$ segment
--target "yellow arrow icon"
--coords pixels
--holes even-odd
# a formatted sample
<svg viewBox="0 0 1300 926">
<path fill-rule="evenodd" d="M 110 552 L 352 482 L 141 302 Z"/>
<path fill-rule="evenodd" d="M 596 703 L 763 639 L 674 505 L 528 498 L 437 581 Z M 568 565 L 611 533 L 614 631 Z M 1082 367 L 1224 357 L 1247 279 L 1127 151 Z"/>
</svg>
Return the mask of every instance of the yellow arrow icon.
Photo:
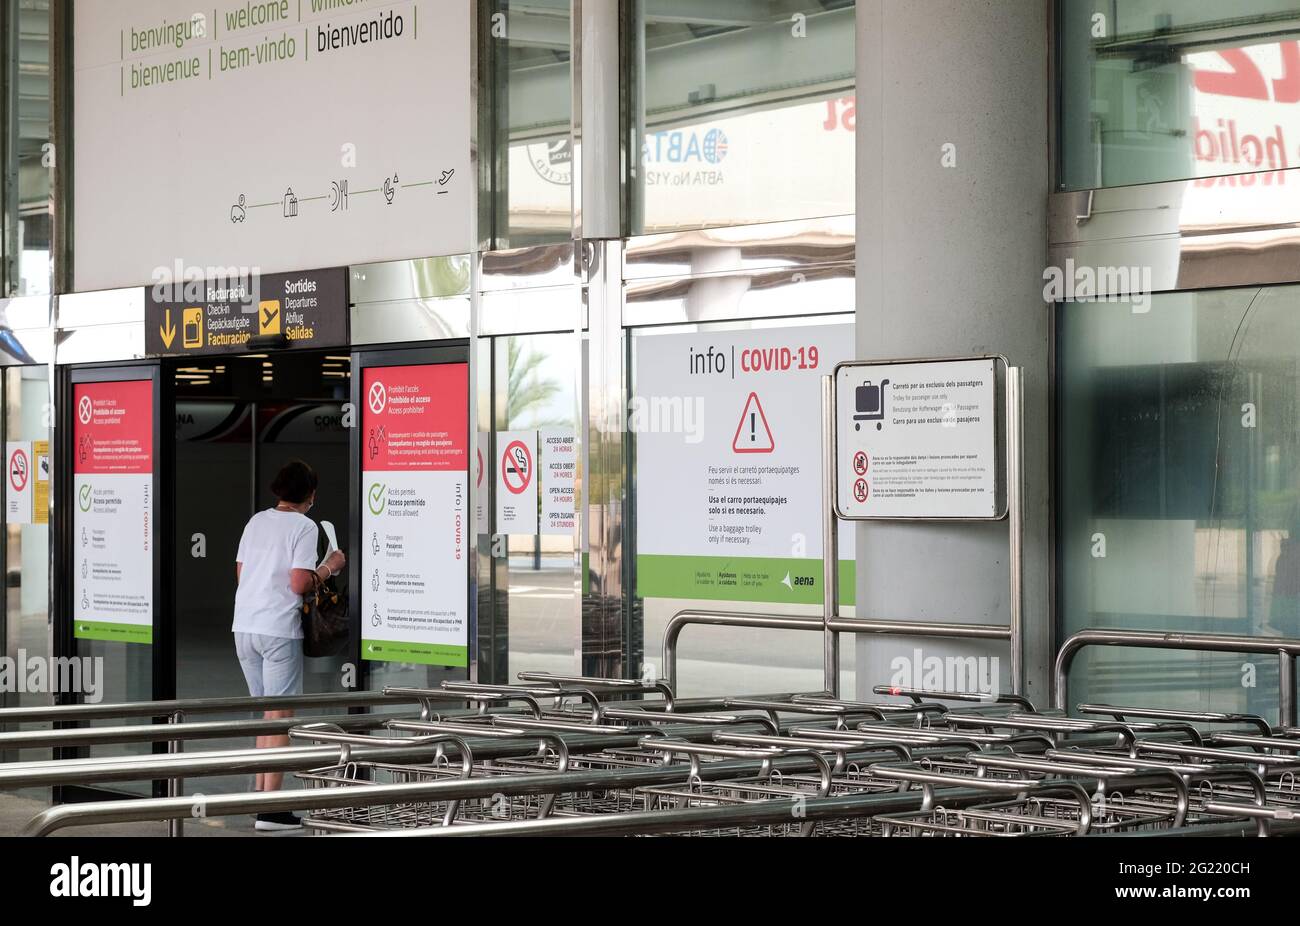
<svg viewBox="0 0 1300 926">
<path fill-rule="evenodd" d="M 165 325 L 160 327 L 160 332 L 165 348 L 170 349 L 174 340 L 176 334 L 176 330 L 171 320 L 170 309 L 167 309 L 165 316 Z"/>
</svg>

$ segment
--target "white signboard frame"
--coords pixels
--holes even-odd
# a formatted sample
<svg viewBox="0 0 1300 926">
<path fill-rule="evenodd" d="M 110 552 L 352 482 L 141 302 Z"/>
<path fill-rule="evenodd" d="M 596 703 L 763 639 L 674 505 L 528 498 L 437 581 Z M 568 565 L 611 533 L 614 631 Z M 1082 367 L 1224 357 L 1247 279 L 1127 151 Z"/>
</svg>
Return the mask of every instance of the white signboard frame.
<svg viewBox="0 0 1300 926">
<path fill-rule="evenodd" d="M 81 0 L 74 6 L 74 165 L 79 200 L 74 218 L 76 240 L 96 242 L 75 254 L 75 286 L 80 291 L 155 284 L 182 284 L 196 278 L 229 277 L 464 253 L 473 249 L 474 175 L 471 153 L 474 122 L 472 82 L 476 5 L 468 0 L 396 0 L 380 3 L 254 3 L 232 0 L 196 5 L 174 0 Z"/>
<path fill-rule="evenodd" d="M 1002 354 L 965 357 L 898 359 L 844 362 L 834 367 L 831 415 L 835 465 L 833 506 L 836 517 L 849 521 L 999 521 L 1008 517 L 1009 448 L 1005 408 L 1007 360 Z M 870 478 L 873 459 L 882 447 L 916 456 L 925 468 L 940 468 L 939 458 L 957 454 L 966 459 L 980 485 L 969 499 L 943 498 L 941 488 L 935 499 L 893 499 L 876 513 L 863 512 L 854 487 Z M 907 423 L 890 412 L 896 396 L 884 385 L 900 373 L 924 379 L 924 398 L 908 404 Z M 859 408 L 859 388 L 867 383 L 876 399 L 870 408 Z M 904 427 L 912 429 L 907 440 L 895 435 Z M 992 499 L 992 505 L 982 514 L 984 501 Z M 854 462 L 865 459 L 866 467 Z"/>
</svg>

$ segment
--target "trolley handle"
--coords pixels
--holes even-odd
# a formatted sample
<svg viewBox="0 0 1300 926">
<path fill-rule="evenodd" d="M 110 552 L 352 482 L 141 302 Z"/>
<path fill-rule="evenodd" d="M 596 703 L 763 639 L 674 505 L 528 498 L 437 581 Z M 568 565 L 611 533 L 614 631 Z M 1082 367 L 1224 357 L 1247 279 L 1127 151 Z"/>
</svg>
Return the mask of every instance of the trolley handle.
<svg viewBox="0 0 1300 926">
<path fill-rule="evenodd" d="M 1126 716 L 1148 719 L 1160 719 L 1190 722 L 1230 724 L 1249 724 L 1257 727 L 1263 736 L 1271 736 L 1273 731 L 1267 720 L 1259 715 L 1241 713 L 1199 712 L 1164 709 L 1127 707 L 1101 704 L 1078 704 L 1079 713 L 1105 714 L 1122 722 Z"/>
<path fill-rule="evenodd" d="M 903 761 L 912 761 L 912 752 L 907 744 L 894 740 L 879 740 L 874 737 L 862 734 L 856 731 L 798 727 L 790 729 L 790 736 L 805 743 L 809 741 L 826 740 L 833 742 L 850 742 L 859 751 L 878 751 L 891 752 Z"/>
<path fill-rule="evenodd" d="M 522 728 L 513 728 L 506 726 L 487 726 L 443 721 L 435 722 L 392 720 L 384 724 L 389 729 L 415 732 L 444 733 L 497 739 L 526 738 L 539 740 L 539 753 L 544 753 L 547 743 L 552 746 L 556 754 L 558 762 L 558 772 L 562 773 L 568 770 L 570 759 L 569 749 L 565 741 L 556 733 L 544 729 L 533 734 Z"/>
<path fill-rule="evenodd" d="M 486 727 L 478 725 L 449 722 L 435 723 L 397 720 L 386 723 L 389 728 L 418 731 L 422 730 L 451 733 L 466 733 L 487 738 L 509 739 L 516 738 L 535 739 L 538 743 L 536 754 L 538 758 L 544 758 L 549 744 L 557 758 L 556 774 L 566 774 L 570 765 L 570 753 L 566 742 L 555 731 L 543 730 L 533 733 L 519 727 L 496 726 Z M 549 817 L 558 798 L 557 793 L 548 793 L 542 799 L 538 812 L 538 819 Z"/>
<path fill-rule="evenodd" d="M 911 761 L 911 751 L 899 744 L 878 744 L 848 739 L 819 738 L 810 743 L 809 739 L 797 736 L 776 736 L 760 734 L 741 734 L 717 732 L 713 736 L 714 742 L 735 745 L 773 746 L 777 748 L 801 750 L 811 746 L 816 749 L 834 753 L 837 758 L 831 775 L 844 771 L 849 765 L 849 756 L 881 752 L 891 752 L 903 761 Z"/>
<path fill-rule="evenodd" d="M 881 778 L 922 785 L 923 794 L 921 811 L 927 812 L 934 808 L 934 785 L 985 790 L 1022 796 L 1046 796 L 1065 794 L 1075 799 L 1079 806 L 1079 835 L 1086 835 L 1091 828 L 1092 818 L 1092 805 L 1088 793 L 1079 783 L 1071 781 L 1044 781 L 1036 779 L 994 779 L 945 774 L 907 766 L 880 763 L 871 767 L 871 772 Z"/>
<path fill-rule="evenodd" d="M 957 733 L 950 733 L 941 731 L 928 733 L 917 730 L 890 731 L 864 723 L 858 725 L 856 732 L 885 741 L 899 741 L 908 742 L 914 745 L 922 745 L 938 747 L 959 747 L 982 752 L 987 746 L 978 740 L 962 736 Z"/>
<path fill-rule="evenodd" d="M 1181 827 L 1184 823 L 1191 804 L 1188 785 L 1178 773 L 1170 769 L 1152 768 L 1142 769 L 1139 764 L 1124 766 L 1114 766 L 1102 769 L 1088 765 L 1068 763 L 1059 759 L 1053 760 L 1013 755 L 971 754 L 966 759 L 978 767 L 1033 772 L 1065 776 L 1069 775 L 1098 778 L 1097 793 L 1102 795 L 1111 788 L 1122 783 L 1124 778 L 1137 774 L 1154 775 L 1168 779 L 1175 793 L 1176 801 L 1173 827 Z M 1118 777 L 1112 780 L 1106 773 L 1113 773 Z"/>
<path fill-rule="evenodd" d="M 672 688 L 667 682 L 661 681 L 648 682 L 643 680 L 561 675 L 538 671 L 525 671 L 517 673 L 517 678 L 522 681 L 552 684 L 557 687 L 572 686 L 579 686 L 597 691 L 604 689 L 621 693 L 658 693 L 663 696 L 666 711 L 672 711 L 674 707 L 674 694 Z"/>
<path fill-rule="evenodd" d="M 1206 801 L 1201 806 L 1205 812 L 1216 815 L 1253 818 L 1257 822 L 1257 835 L 1267 836 L 1269 822 L 1288 822 L 1300 818 L 1300 813 L 1288 807 L 1270 806 L 1261 807 L 1257 805 L 1223 801 Z"/>
<path fill-rule="evenodd" d="M 615 720 L 685 723 L 705 725 L 732 725 L 761 724 L 770 731 L 772 735 L 780 735 L 779 724 L 768 716 L 759 717 L 724 714 L 696 714 L 684 715 L 677 713 L 650 711 L 637 709 L 605 708 L 604 716 Z"/>
<path fill-rule="evenodd" d="M 442 688 L 448 691 L 511 695 L 517 697 L 526 696 L 534 698 L 554 698 L 558 701 L 568 697 L 578 697 L 590 706 L 592 723 L 599 723 L 603 712 L 601 701 L 592 690 L 579 686 L 527 686 L 493 685 L 448 680 L 442 683 Z"/>
<path fill-rule="evenodd" d="M 1210 784 L 1210 797 L 1213 798 L 1213 784 L 1215 780 L 1224 780 L 1239 779 L 1247 783 L 1253 792 L 1255 813 L 1248 814 L 1256 819 L 1257 827 L 1257 836 L 1269 836 L 1268 818 L 1257 811 L 1276 809 L 1267 803 L 1267 788 L 1263 776 L 1251 769 L 1239 766 L 1228 766 L 1201 770 L 1189 775 L 1189 783 L 1199 785 Z M 1207 810 L 1211 801 L 1206 801 Z"/>
<path fill-rule="evenodd" d="M 674 754 L 686 755 L 691 761 L 690 774 L 693 779 L 699 777 L 701 757 L 709 756 L 720 758 L 747 759 L 761 759 L 763 763 L 759 774 L 764 777 L 769 776 L 773 759 L 794 756 L 805 756 L 814 760 L 821 774 L 822 785 L 817 796 L 822 797 L 828 796 L 832 781 L 830 762 L 816 749 L 806 745 L 795 747 L 751 746 L 728 745 L 721 743 L 698 743 L 690 741 L 649 736 L 642 738 L 639 745 L 643 748 L 664 752 L 670 756 Z"/>
<path fill-rule="evenodd" d="M 365 734 L 348 733 L 335 723 L 312 723 L 293 727 L 289 732 L 289 738 L 314 742 L 335 743 L 340 745 L 340 766 L 350 761 L 352 746 L 370 746 L 384 748 L 405 748 L 438 745 L 438 758 L 445 754 L 441 744 L 450 743 L 458 748 L 462 763 L 462 778 L 470 777 L 473 764 L 472 751 L 463 738 L 453 734 L 439 734 L 410 737 L 382 737 Z"/>
<path fill-rule="evenodd" d="M 835 716 L 839 725 L 843 725 L 843 716 L 855 714 L 869 714 L 879 721 L 885 721 L 885 715 L 874 705 L 853 706 L 846 703 L 829 701 L 821 702 L 797 700 L 785 701 L 748 698 L 725 698 L 723 704 L 725 708 L 732 709 L 765 711 L 775 722 L 779 722 L 779 713 Z"/>
<path fill-rule="evenodd" d="M 794 695 L 790 701 L 799 704 L 807 704 L 837 706 L 842 706 L 853 711 L 877 714 L 877 719 L 883 722 L 890 716 L 933 713 L 938 714 L 946 714 L 949 709 L 944 705 L 932 702 L 921 702 L 908 705 L 878 702 L 868 702 L 834 699 L 818 695 Z"/>
<path fill-rule="evenodd" d="M 1216 733 L 1210 735 L 1208 742 L 1212 745 L 1221 744 L 1233 746 L 1247 746 L 1259 749 L 1282 751 L 1300 752 L 1300 740 L 1290 739 L 1280 736 L 1263 737 L 1250 734 L 1228 733 Z"/>
<path fill-rule="evenodd" d="M 1029 716 L 1013 714 L 1003 718 L 992 718 L 981 715 L 961 714 L 951 711 L 947 716 L 948 723 L 958 726 L 974 726 L 989 730 L 1002 728 L 1063 734 L 1076 733 L 1097 733 L 1114 732 L 1120 735 L 1132 755 L 1135 749 L 1138 737 L 1136 731 L 1131 725 L 1123 723 L 1047 717 L 1040 715 Z"/>
<path fill-rule="evenodd" d="M 1264 768 L 1270 766 L 1294 766 L 1297 760 L 1295 756 L 1264 754 L 1169 743 L 1143 742 L 1142 749 L 1151 753 L 1175 755 L 1186 758 L 1210 759 L 1222 762 L 1232 762 Z"/>
<path fill-rule="evenodd" d="M 899 740 L 917 745 L 928 744 L 967 748 L 980 751 L 996 746 L 1014 746 L 1021 744 L 1053 748 L 1057 744 L 1049 737 L 1039 732 L 1018 733 L 1010 735 L 986 734 L 965 734 L 937 729 L 923 730 L 893 727 L 885 725 L 862 723 L 856 728 L 859 732 L 884 739 Z"/>
<path fill-rule="evenodd" d="M 463 702 L 467 701 L 478 704 L 481 711 L 485 711 L 487 704 L 517 702 L 525 704 L 535 717 L 540 717 L 542 712 L 540 704 L 536 698 L 524 692 L 512 693 L 476 688 L 454 691 L 411 687 L 389 686 L 383 689 L 384 694 L 418 698 L 422 708 L 421 719 L 428 721 L 433 720 L 432 702 L 437 700 Z"/>
<path fill-rule="evenodd" d="M 617 734 L 630 732 L 627 727 L 604 724 L 593 724 L 562 720 L 551 717 L 542 718 L 496 715 L 491 718 L 492 723 L 509 727 L 546 730 L 557 732 L 596 734 Z"/>
<path fill-rule="evenodd" d="M 975 692 L 959 692 L 884 685 L 878 685 L 873 688 L 873 694 L 908 697 L 918 704 L 924 699 L 945 700 L 996 704 L 1016 705 L 1032 713 L 1037 713 L 1035 706 L 1025 697 L 1013 694 L 993 695 Z"/>
</svg>

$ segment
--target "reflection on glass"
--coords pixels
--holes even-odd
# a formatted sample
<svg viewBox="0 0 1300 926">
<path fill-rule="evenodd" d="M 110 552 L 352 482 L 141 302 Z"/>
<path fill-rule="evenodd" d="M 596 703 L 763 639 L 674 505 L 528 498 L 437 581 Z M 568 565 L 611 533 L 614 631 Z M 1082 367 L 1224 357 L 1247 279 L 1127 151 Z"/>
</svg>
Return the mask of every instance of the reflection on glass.
<svg viewBox="0 0 1300 926">
<path fill-rule="evenodd" d="M 8 0 L 8 16 L 17 36 L 6 37 L 13 59 L 4 83 L 10 109 L 9 126 L 17 130 L 7 149 L 5 239 L 5 286 L 7 295 L 45 295 L 51 292 L 51 255 L 50 182 L 54 156 L 50 141 L 50 13 L 48 0 Z"/>
<path fill-rule="evenodd" d="M 13 665 L 23 665 L 22 659 L 42 659 L 51 655 L 48 619 L 49 587 L 49 545 L 48 504 L 43 513 L 34 506 L 23 506 L 22 513 L 5 519 L 5 611 L 0 623 L 0 654 L 14 661 Z M 12 442 L 22 442 L 33 487 L 41 477 L 47 486 L 50 474 L 49 431 L 43 418 L 48 396 L 48 368 L 43 366 L 10 367 L 3 370 L 5 402 L 4 434 L 8 449 L 13 450 Z M 46 706 L 55 701 L 49 692 L 26 690 L 26 685 L 0 691 L 0 707 Z M 50 750 L 0 751 L 3 761 L 34 760 L 51 757 Z"/>
<path fill-rule="evenodd" d="M 854 4 L 850 2 L 784 2 L 757 0 L 719 10 L 708 4 L 682 4 L 673 0 L 636 0 L 633 41 L 640 67 L 631 77 L 628 137 L 633 138 L 628 177 L 632 235 L 693 227 L 737 225 L 852 213 L 854 208 L 855 56 Z"/>
<path fill-rule="evenodd" d="M 569 0 L 491 0 L 485 34 L 483 87 L 491 105 L 485 108 L 487 123 L 483 128 L 491 156 L 483 159 L 483 188 L 484 227 L 500 249 L 569 240 L 571 232 L 571 194 L 572 162 L 570 113 L 573 105 L 570 78 L 571 37 Z"/>
<path fill-rule="evenodd" d="M 1061 618 L 1066 635 L 1091 627 L 1298 637 L 1300 628 L 1300 286 L 1155 295 L 1143 312 L 1126 303 L 1065 303 L 1060 310 L 1060 459 Z M 1278 666 L 1272 657 L 1095 650 L 1080 658 L 1072 675 L 1071 700 L 1145 704 L 1277 715 Z"/>
<path fill-rule="evenodd" d="M 1300 164 L 1300 43 L 1300 6 L 1281 0 L 1243 0 L 1230 5 L 1169 0 L 1060 0 L 1061 186 L 1069 190 L 1276 170 Z M 1284 177 L 1204 179 L 1204 185 L 1252 186 L 1282 184 Z"/>
<path fill-rule="evenodd" d="M 535 465 L 536 501 L 530 491 L 521 494 L 536 510 L 536 530 L 531 533 L 516 533 L 503 518 L 500 497 L 494 530 L 507 536 L 508 639 L 508 677 L 521 670 L 571 674 L 580 673 L 581 631 L 575 586 L 573 494 L 564 497 L 565 488 L 572 494 L 572 469 L 563 469 L 576 447 L 576 397 L 577 341 L 568 333 L 496 339 L 496 354 L 498 402 L 504 417 L 498 419 L 498 430 L 532 443 Z M 518 483 L 513 475 L 503 474 L 497 482 L 499 497 L 504 486 Z M 509 450 L 498 438 L 497 456 Z"/>
</svg>

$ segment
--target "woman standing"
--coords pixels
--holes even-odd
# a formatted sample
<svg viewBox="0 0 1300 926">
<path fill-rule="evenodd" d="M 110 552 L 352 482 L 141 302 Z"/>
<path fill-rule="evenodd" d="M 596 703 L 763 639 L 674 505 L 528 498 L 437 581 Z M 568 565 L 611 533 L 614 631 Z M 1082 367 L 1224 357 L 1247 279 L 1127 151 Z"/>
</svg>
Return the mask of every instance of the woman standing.
<svg viewBox="0 0 1300 926">
<path fill-rule="evenodd" d="M 303 597 L 317 582 L 339 574 L 347 562 L 342 551 L 333 551 L 317 566 L 318 526 L 306 515 L 314 505 L 319 478 L 309 464 L 295 460 L 283 465 L 270 487 L 279 501 L 275 507 L 256 513 L 245 526 L 238 549 L 236 568 L 238 585 L 232 627 L 238 657 L 252 697 L 288 696 L 302 694 L 303 662 L 301 611 Z M 257 815 L 257 830 L 283 830 L 302 826 L 298 817 L 290 812 Z M 279 790 L 283 773 L 269 772 L 256 775 L 257 792 Z M 288 735 L 258 736 L 258 748 L 288 746 Z M 273 710 L 263 713 L 266 720 L 293 717 L 293 710 Z"/>
</svg>

